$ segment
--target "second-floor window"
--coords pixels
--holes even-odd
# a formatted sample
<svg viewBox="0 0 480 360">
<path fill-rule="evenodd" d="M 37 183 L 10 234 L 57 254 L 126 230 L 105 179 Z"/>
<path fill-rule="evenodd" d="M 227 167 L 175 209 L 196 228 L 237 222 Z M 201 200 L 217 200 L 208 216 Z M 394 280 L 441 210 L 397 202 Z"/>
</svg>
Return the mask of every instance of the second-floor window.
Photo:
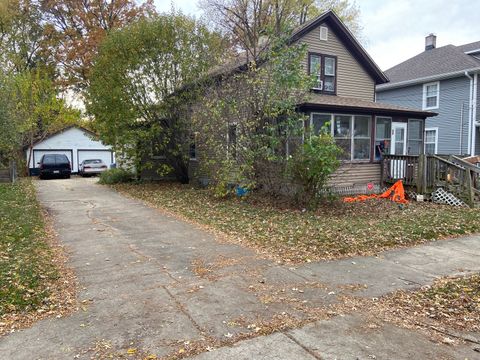
<svg viewBox="0 0 480 360">
<path fill-rule="evenodd" d="M 336 58 L 337 57 L 313 53 L 309 53 L 309 74 L 315 76 L 315 82 L 313 86 L 313 90 L 317 91 L 321 91 L 323 93 L 332 94 L 336 94 Z"/>
<path fill-rule="evenodd" d="M 423 109 L 426 110 L 433 109 L 437 109 L 439 106 L 439 96 L 440 86 L 439 82 L 434 82 L 432 83 L 428 83 L 423 85 Z"/>
</svg>

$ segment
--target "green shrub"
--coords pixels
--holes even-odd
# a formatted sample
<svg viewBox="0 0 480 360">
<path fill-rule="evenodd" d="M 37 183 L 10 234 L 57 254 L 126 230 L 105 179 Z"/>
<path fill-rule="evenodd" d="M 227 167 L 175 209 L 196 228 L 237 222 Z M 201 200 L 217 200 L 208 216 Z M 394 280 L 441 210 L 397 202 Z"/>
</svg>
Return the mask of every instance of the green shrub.
<svg viewBox="0 0 480 360">
<path fill-rule="evenodd" d="M 337 170 L 340 164 L 338 157 L 342 154 L 342 149 L 338 147 L 330 134 L 324 133 L 317 136 L 313 135 L 300 147 L 288 161 L 288 171 L 293 180 L 300 186 L 297 196 L 298 200 L 303 203 L 312 208 L 316 208 L 324 192 L 329 176 Z"/>
<path fill-rule="evenodd" d="M 128 171 L 124 169 L 117 168 L 113 169 L 110 169 L 100 174 L 99 183 L 108 185 L 120 183 L 125 183 L 133 181 L 134 177 L 134 174 L 129 171 Z"/>
</svg>

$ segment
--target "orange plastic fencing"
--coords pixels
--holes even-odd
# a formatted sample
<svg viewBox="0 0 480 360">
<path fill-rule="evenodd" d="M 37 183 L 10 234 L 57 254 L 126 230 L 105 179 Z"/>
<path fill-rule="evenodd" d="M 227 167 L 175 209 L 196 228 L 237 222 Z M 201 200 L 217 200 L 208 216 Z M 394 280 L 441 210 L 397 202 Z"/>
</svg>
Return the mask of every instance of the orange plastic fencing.
<svg viewBox="0 0 480 360">
<path fill-rule="evenodd" d="M 405 193 L 402 181 L 398 180 L 396 183 L 382 194 L 362 195 L 354 197 L 347 197 L 342 200 L 345 202 L 354 202 L 363 201 L 374 198 L 381 199 L 389 199 L 395 202 L 404 204 L 408 203 L 405 197 Z"/>
</svg>

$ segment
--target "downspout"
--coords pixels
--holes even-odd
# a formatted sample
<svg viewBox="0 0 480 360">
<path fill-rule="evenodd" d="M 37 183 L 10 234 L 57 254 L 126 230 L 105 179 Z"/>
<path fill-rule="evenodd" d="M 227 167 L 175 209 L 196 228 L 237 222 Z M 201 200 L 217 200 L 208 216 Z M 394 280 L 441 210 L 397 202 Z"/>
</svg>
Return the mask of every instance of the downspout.
<svg viewBox="0 0 480 360">
<path fill-rule="evenodd" d="M 477 117 L 477 101 L 478 79 L 478 73 L 474 74 L 473 88 L 473 92 L 472 111 L 472 141 L 471 156 L 475 156 L 476 139 Z"/>
<path fill-rule="evenodd" d="M 465 71 L 464 75 L 470 79 L 469 104 L 468 113 L 468 138 L 467 153 L 471 151 L 472 130 L 472 106 L 473 82 L 473 78 L 469 75 L 467 71 Z"/>
</svg>

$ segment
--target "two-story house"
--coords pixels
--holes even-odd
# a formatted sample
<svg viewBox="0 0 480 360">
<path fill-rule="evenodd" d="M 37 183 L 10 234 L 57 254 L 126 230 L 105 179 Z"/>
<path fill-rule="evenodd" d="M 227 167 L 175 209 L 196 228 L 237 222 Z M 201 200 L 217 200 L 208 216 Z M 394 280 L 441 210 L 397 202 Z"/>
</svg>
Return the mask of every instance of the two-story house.
<svg viewBox="0 0 480 360">
<path fill-rule="evenodd" d="M 425 152 L 435 154 L 480 155 L 480 112 L 478 108 L 480 101 L 480 84 L 478 80 L 480 69 L 480 41 L 460 46 L 448 45 L 436 48 L 436 35 L 430 34 L 425 38 L 425 51 L 385 71 L 390 81 L 376 86 L 377 101 L 403 106 L 419 108 L 437 112 L 439 115 L 433 119 L 427 119 L 425 126 Z"/>
<path fill-rule="evenodd" d="M 309 116 L 310 128 L 319 131 L 326 123 L 330 123 L 330 132 L 343 151 L 341 168 L 332 176 L 330 183 L 333 190 L 342 188 L 342 191 L 363 192 L 374 185 L 378 188 L 381 181 L 381 154 L 404 154 L 408 148 L 410 153 L 418 154 L 423 152 L 425 119 L 437 115 L 433 112 L 413 107 L 380 103 L 375 101 L 375 86 L 389 82 L 387 78 L 339 18 L 331 10 L 298 27 L 291 35 L 290 43 L 303 43 L 307 45 L 308 53 L 304 61 L 305 71 L 319 79 L 311 90 L 308 100 L 298 105 L 297 109 Z M 196 148 L 190 156 L 190 169 L 198 168 L 198 164 L 208 157 Z M 246 63 L 236 63 L 235 67 L 226 66 L 226 72 L 240 71 L 245 67 Z M 237 138 L 234 133 L 229 136 L 230 141 Z M 195 171 L 190 172 L 195 178 Z M 217 82 L 215 86 L 223 86 Z"/>
</svg>

